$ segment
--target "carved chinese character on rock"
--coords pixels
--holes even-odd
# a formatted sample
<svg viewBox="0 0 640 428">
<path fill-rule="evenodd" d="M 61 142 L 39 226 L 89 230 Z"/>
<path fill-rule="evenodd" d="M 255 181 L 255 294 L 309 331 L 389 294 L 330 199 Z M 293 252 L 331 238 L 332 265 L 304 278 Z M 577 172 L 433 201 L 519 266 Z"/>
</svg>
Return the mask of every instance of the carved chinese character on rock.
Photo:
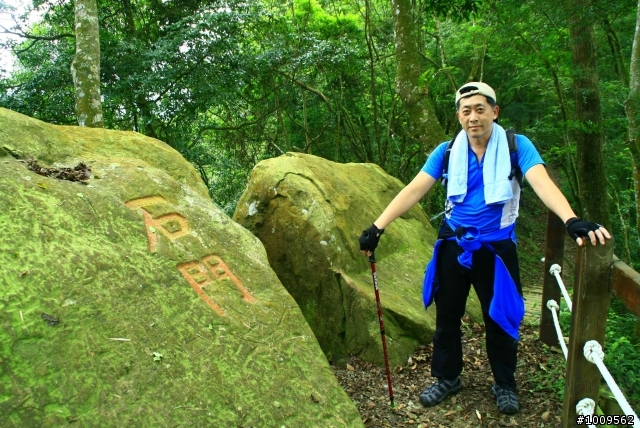
<svg viewBox="0 0 640 428">
<path fill-rule="evenodd" d="M 177 266 L 179 270 L 199 296 L 220 316 L 226 316 L 225 311 L 207 294 L 207 290 L 216 291 L 216 282 L 230 280 L 241 293 L 243 300 L 249 303 L 254 303 L 256 300 L 243 285 L 219 256 L 215 255 L 210 255 L 205 257 L 200 261 L 192 261 L 181 264 Z"/>
<path fill-rule="evenodd" d="M 159 196 L 150 196 L 129 201 L 125 203 L 130 209 L 137 209 L 142 212 L 148 239 L 150 252 L 155 252 L 158 242 L 157 231 L 159 231 L 172 241 L 189 233 L 189 227 L 185 218 L 177 213 L 170 213 L 153 218 L 151 214 L 143 208 L 162 203 L 166 203 L 165 199 Z"/>
</svg>

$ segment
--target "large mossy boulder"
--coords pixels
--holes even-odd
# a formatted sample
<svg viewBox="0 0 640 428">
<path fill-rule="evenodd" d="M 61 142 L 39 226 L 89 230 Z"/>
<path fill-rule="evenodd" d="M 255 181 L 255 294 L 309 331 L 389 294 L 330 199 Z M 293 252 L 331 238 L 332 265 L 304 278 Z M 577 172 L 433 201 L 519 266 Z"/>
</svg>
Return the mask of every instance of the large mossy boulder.
<svg viewBox="0 0 640 428">
<path fill-rule="evenodd" d="M 256 238 L 213 205 L 195 170 L 175 151 L 163 143 L 134 133 L 49 125 L 0 108 L 0 386 L 0 413 L 3 426 L 38 427 L 61 426 L 77 421 L 78 426 L 144 427 L 175 426 L 247 427 L 362 426 L 356 408 L 338 384 L 314 336 L 296 304 L 268 264 L 264 248 Z M 82 162 L 92 170 L 66 171 Z M 87 178 L 85 184 L 70 180 Z"/>
<path fill-rule="evenodd" d="M 288 153 L 277 158 L 262 161 L 254 168 L 248 185 L 237 206 L 233 218 L 254 233 L 265 245 L 270 263 L 283 284 L 296 300 L 329 359 L 338 361 L 351 354 L 380 365 L 384 361 L 370 263 L 359 251 L 358 237 L 378 216 L 403 187 L 400 181 L 391 177 L 375 164 L 339 164 L 309 155 Z M 415 206 L 388 227 L 376 252 L 378 277 L 390 358 L 393 364 L 405 364 L 409 355 L 420 345 L 430 341 L 434 330 L 434 306 L 425 311 L 421 296 L 422 281 L 426 263 L 430 260 L 436 234 L 420 206 Z M 471 312 L 478 313 L 477 299 L 471 297 Z"/>
</svg>

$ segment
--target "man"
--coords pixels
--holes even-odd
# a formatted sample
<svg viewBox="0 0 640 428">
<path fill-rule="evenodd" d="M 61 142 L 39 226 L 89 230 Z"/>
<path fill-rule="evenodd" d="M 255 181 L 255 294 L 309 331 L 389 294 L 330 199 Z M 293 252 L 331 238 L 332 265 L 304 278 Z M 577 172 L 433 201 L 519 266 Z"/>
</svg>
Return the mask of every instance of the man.
<svg viewBox="0 0 640 428">
<path fill-rule="evenodd" d="M 360 249 L 364 255 L 371 255 L 386 227 L 420 200 L 443 174 L 445 152 L 450 148 L 446 181 L 447 195 L 444 221 L 426 273 L 423 294 L 425 306 L 436 301 L 436 329 L 433 339 L 431 374 L 438 379 L 419 396 L 424 406 L 436 406 L 448 395 L 459 391 L 462 386 L 460 375 L 462 371 L 461 319 L 464 314 L 466 300 L 472 283 L 480 300 L 485 323 L 487 352 L 494 379 L 491 389 L 501 412 L 511 414 L 519 412 L 514 374 L 516 369 L 518 330 L 524 311 L 514 230 L 519 204 L 520 188 L 512 172 L 512 159 L 505 130 L 496 123 L 499 113 L 494 90 L 483 82 L 469 82 L 456 91 L 456 115 L 463 129 L 450 147 L 447 141 L 436 148 L 418 174 L 394 199 L 368 230 L 360 237 Z M 589 240 L 593 246 L 612 237 L 603 226 L 578 219 L 565 197 L 548 176 L 542 159 L 529 139 L 517 134 L 517 166 L 542 202 L 565 222 L 569 235 L 580 245 Z"/>
</svg>

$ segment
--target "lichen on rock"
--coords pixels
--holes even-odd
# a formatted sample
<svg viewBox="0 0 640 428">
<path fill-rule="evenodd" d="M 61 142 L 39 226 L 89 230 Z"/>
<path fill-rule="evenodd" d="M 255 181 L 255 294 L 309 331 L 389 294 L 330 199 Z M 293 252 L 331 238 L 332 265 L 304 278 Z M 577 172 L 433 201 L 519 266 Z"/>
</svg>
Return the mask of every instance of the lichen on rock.
<svg viewBox="0 0 640 428">
<path fill-rule="evenodd" d="M 0 108 L 0 303 L 0 416 L 11 426 L 59 426 L 78 421 L 80 426 L 362 426 L 356 408 L 338 384 L 322 352 L 296 304 L 268 264 L 264 248 L 256 238 L 214 206 L 194 168 L 166 144 L 134 133 L 49 125 Z M 29 155 L 43 165 L 62 168 L 85 162 L 92 171 L 86 185 L 37 174 L 26 167 Z"/>
<path fill-rule="evenodd" d="M 248 185 L 238 204 L 233 218 L 254 233 L 265 245 L 269 261 L 282 283 L 296 300 L 329 360 L 339 361 L 348 355 L 357 355 L 364 360 L 382 364 L 383 358 L 381 339 L 370 266 L 359 250 L 358 237 L 378 216 L 403 187 L 401 182 L 385 173 L 379 166 L 372 164 L 340 164 L 306 154 L 288 153 L 279 157 L 263 161 L 254 168 Z M 420 206 L 415 206 L 389 226 L 383 235 L 376 253 L 378 276 L 389 355 L 393 364 L 404 364 L 417 347 L 431 340 L 435 324 L 435 306 L 425 310 L 421 296 L 424 268 L 431 257 L 436 234 Z M 479 313 L 477 299 L 471 298 L 467 309 L 477 320 Z"/>
</svg>

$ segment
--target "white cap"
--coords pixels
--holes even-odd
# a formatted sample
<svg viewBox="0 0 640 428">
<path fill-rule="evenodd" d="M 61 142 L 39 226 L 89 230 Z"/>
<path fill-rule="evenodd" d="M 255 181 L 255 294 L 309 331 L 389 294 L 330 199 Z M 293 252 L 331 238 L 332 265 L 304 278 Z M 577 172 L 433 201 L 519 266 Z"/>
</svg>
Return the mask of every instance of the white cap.
<svg viewBox="0 0 640 428">
<path fill-rule="evenodd" d="M 457 90 L 456 94 L 455 103 L 457 104 L 460 99 L 479 94 L 492 98 L 493 100 L 497 102 L 495 91 L 491 87 L 485 83 L 481 82 L 470 82 L 465 84 Z"/>
</svg>

